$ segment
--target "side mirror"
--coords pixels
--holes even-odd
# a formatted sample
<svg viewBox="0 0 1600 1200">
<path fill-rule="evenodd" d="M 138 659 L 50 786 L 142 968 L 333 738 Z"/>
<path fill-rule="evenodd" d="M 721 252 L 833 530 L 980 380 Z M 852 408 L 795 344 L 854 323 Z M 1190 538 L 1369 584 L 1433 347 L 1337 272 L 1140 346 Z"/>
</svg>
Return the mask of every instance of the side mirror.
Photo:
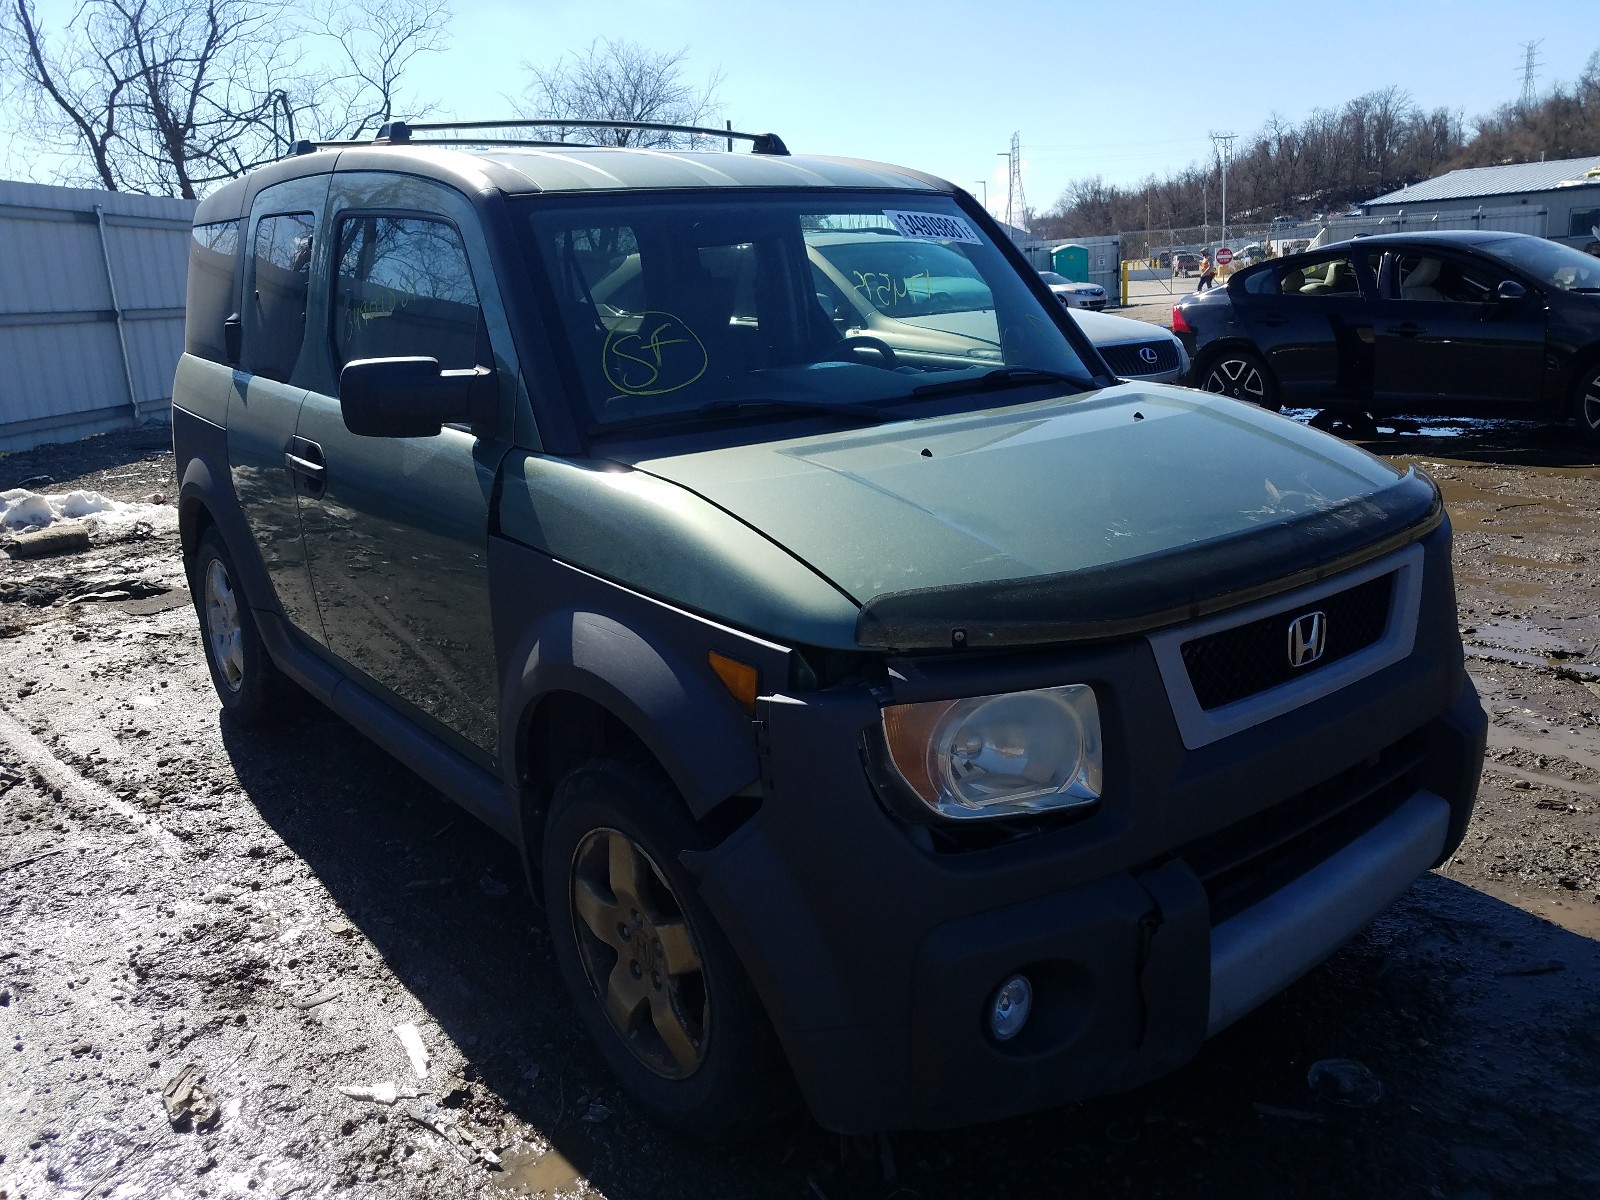
<svg viewBox="0 0 1600 1200">
<path fill-rule="evenodd" d="M 1496 301 L 1502 304 L 1513 304 L 1521 301 L 1527 296 L 1527 289 L 1517 281 L 1508 279 L 1501 282 L 1496 289 L 1495 294 Z"/>
<path fill-rule="evenodd" d="M 474 383 L 489 376 L 487 368 L 441 371 L 437 360 L 428 356 L 353 360 L 342 369 L 339 382 L 339 401 L 347 430 L 361 436 L 406 438 L 436 436 L 444 423 L 472 423 L 478 417 L 473 405 Z"/>
<path fill-rule="evenodd" d="M 237 367 L 242 360 L 242 322 L 240 314 L 236 312 L 226 318 L 223 324 L 224 346 L 226 360 L 230 366 Z"/>
</svg>

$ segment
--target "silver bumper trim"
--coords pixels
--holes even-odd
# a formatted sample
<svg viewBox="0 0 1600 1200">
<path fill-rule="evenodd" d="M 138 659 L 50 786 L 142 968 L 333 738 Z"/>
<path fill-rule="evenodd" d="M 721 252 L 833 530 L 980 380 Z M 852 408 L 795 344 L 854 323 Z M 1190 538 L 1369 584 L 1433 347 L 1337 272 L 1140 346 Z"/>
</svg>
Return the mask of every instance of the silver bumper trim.
<svg viewBox="0 0 1600 1200">
<path fill-rule="evenodd" d="M 1431 867 L 1443 849 L 1450 815 L 1449 803 L 1435 793 L 1419 790 L 1382 822 L 1313 869 L 1246 910 L 1211 929 L 1211 988 L 1207 1036 L 1214 1035 L 1310 970 L 1361 929 Z"/>
</svg>

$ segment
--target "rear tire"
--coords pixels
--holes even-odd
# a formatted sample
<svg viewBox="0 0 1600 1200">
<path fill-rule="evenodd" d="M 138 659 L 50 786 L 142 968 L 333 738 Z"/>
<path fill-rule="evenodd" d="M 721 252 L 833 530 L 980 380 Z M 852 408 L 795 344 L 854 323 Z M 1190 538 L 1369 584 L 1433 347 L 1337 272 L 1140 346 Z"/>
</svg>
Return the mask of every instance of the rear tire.
<svg viewBox="0 0 1600 1200">
<path fill-rule="evenodd" d="M 1240 349 L 1228 349 L 1207 358 L 1204 367 L 1195 374 L 1201 390 L 1224 395 L 1253 404 L 1272 412 L 1278 412 L 1283 407 L 1276 383 L 1264 361 L 1252 352 Z"/>
<path fill-rule="evenodd" d="M 551 937 L 564 982 L 595 1045 L 624 1089 L 658 1122 L 701 1141 L 726 1142 L 751 1136 L 792 1105 L 793 1090 L 786 1062 L 757 995 L 730 945 L 699 899 L 694 879 L 678 860 L 681 853 L 704 845 L 675 792 L 654 773 L 631 764 L 598 758 L 572 770 L 555 789 L 543 844 L 543 881 Z"/>
<path fill-rule="evenodd" d="M 1573 396 L 1573 414 L 1578 423 L 1580 432 L 1590 446 L 1600 448 L 1600 362 L 1589 365 L 1579 377 Z"/>
<path fill-rule="evenodd" d="M 206 659 L 214 686 L 225 712 L 242 726 L 257 727 L 274 723 L 285 716 L 288 682 L 271 659 L 262 640 L 251 609 L 239 583 L 238 574 L 221 534 L 213 526 L 201 536 L 192 565 L 190 583 Z"/>
</svg>

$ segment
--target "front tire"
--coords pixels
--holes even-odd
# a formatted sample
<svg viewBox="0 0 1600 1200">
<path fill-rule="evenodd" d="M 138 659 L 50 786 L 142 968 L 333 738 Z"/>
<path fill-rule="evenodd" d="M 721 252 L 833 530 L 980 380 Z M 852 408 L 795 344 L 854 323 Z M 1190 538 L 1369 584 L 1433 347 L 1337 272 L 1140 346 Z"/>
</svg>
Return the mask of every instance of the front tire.
<svg viewBox="0 0 1600 1200">
<path fill-rule="evenodd" d="M 1600 364 L 1591 364 L 1580 377 L 1574 390 L 1573 405 L 1573 414 L 1578 423 L 1580 432 L 1590 446 L 1600 448 Z"/>
<path fill-rule="evenodd" d="M 197 546 L 190 582 L 208 667 L 216 691 L 225 711 L 243 727 L 259 727 L 283 718 L 288 682 L 271 659 L 262 640 L 252 612 L 239 583 L 238 574 L 221 534 L 213 526 L 204 533 Z"/>
<path fill-rule="evenodd" d="M 563 978 L 596 1047 L 625 1090 L 659 1123 L 706 1142 L 734 1141 L 757 1132 L 788 1105 L 792 1090 L 784 1058 L 759 1000 L 733 950 L 697 896 L 694 878 L 680 865 L 679 854 L 703 844 L 675 792 L 652 772 L 630 764 L 601 758 L 572 770 L 555 789 L 544 837 L 543 880 L 552 941 Z"/>
<path fill-rule="evenodd" d="M 1199 376 L 1201 390 L 1224 395 L 1256 405 L 1269 411 L 1278 412 L 1283 404 L 1276 385 L 1266 364 L 1253 352 L 1237 349 L 1228 349 L 1210 358 Z"/>
</svg>

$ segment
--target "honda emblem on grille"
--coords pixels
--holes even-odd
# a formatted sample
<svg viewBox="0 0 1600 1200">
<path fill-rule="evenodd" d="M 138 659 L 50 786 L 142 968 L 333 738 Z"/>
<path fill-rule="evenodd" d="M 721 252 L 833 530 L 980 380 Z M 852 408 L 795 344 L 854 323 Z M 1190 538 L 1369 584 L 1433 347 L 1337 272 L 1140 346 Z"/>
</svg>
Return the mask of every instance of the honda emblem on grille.
<svg viewBox="0 0 1600 1200">
<path fill-rule="evenodd" d="M 1296 617 L 1288 626 L 1287 639 L 1287 654 L 1291 668 L 1299 668 L 1312 664 L 1321 658 L 1325 650 L 1327 626 L 1327 620 L 1324 612 L 1316 611 Z"/>
<path fill-rule="evenodd" d="M 1158 353 L 1153 347 L 1145 346 L 1139 349 L 1139 356 L 1141 360 L 1148 364 L 1155 364 L 1158 359 Z"/>
</svg>

